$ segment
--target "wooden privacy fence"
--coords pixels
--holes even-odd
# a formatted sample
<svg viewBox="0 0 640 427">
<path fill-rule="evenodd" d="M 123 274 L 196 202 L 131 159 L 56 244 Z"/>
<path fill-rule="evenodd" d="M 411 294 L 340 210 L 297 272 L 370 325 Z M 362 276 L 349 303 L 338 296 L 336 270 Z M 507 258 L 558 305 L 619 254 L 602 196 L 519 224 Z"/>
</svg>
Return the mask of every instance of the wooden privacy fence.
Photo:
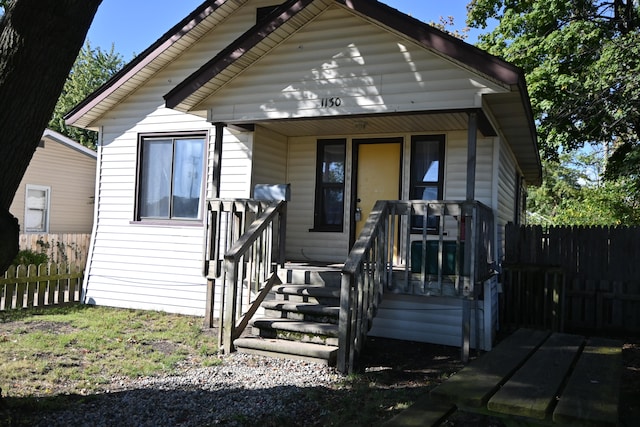
<svg viewBox="0 0 640 427">
<path fill-rule="evenodd" d="M 57 264 L 42 264 L 38 266 L 30 265 L 11 266 L 0 279 L 0 311 L 25 308 L 63 305 L 80 302 L 81 290 L 83 271 L 75 265 Z"/>
<path fill-rule="evenodd" d="M 504 290 L 504 300 L 502 306 L 502 321 L 505 326 L 524 326 L 560 330 L 618 333 L 640 333 L 640 227 L 552 227 L 545 229 L 539 226 L 519 226 L 508 224 L 505 231 Z"/>
<path fill-rule="evenodd" d="M 20 250 L 31 250 L 38 253 L 46 253 L 50 262 L 55 263 L 75 264 L 82 267 L 86 264 L 90 242 L 90 234 L 72 234 L 20 234 L 19 246 Z"/>
</svg>

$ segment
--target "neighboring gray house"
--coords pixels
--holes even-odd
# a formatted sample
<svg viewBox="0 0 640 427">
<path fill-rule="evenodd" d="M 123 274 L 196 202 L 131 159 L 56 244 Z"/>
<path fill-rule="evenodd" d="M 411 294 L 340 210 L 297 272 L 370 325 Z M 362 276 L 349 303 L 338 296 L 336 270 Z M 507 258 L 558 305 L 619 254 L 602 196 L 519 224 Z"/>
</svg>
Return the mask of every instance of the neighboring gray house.
<svg viewBox="0 0 640 427">
<path fill-rule="evenodd" d="M 484 229 L 484 244 L 472 258 L 500 263 L 504 224 L 522 218 L 527 185 L 540 183 L 541 171 L 534 125 L 522 70 L 375 0 L 219 0 L 204 2 L 68 115 L 68 124 L 99 131 L 97 213 L 84 287 L 86 301 L 94 304 L 202 315 L 207 308 L 207 279 L 203 274 L 203 247 L 206 235 L 207 199 L 251 198 L 256 184 L 290 183 L 291 192 L 286 227 L 286 259 L 319 263 L 344 263 L 376 200 L 472 201 L 487 206 L 491 226 Z M 435 294 L 406 285 L 386 293 L 371 334 L 457 345 L 460 341 L 463 297 L 469 286 Z M 393 250 L 400 264 L 408 265 L 416 247 L 408 240 L 421 239 L 453 242 L 453 252 L 466 239 L 458 202 L 447 204 L 446 218 L 432 213 L 395 222 L 403 230 L 412 229 Z M 489 329 L 495 328 L 496 293 L 493 278 L 475 276 L 470 281 L 493 284 L 488 295 L 474 295 L 484 301 L 484 319 L 474 317 Z M 412 274 L 420 271 L 417 261 L 412 263 Z"/>
</svg>

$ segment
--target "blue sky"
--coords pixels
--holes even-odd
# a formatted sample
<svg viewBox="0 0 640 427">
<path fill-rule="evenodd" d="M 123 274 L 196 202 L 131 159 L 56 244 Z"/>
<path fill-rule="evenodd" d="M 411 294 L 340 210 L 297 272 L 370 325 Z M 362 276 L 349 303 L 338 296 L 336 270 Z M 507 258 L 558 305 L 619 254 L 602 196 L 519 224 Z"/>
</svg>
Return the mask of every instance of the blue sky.
<svg viewBox="0 0 640 427">
<path fill-rule="evenodd" d="M 126 62 L 144 50 L 180 20 L 186 16 L 204 0 L 103 0 L 98 10 L 88 34 L 88 38 L 93 47 L 99 47 L 105 50 L 109 50 L 113 44 L 117 53 L 121 54 Z M 465 25 L 467 0 L 381 0 L 386 4 L 425 22 L 438 21 L 440 16 L 453 16 L 455 20 L 455 28 L 462 29 Z M 475 42 L 477 32 L 472 32 L 467 41 L 471 43 Z"/>
</svg>

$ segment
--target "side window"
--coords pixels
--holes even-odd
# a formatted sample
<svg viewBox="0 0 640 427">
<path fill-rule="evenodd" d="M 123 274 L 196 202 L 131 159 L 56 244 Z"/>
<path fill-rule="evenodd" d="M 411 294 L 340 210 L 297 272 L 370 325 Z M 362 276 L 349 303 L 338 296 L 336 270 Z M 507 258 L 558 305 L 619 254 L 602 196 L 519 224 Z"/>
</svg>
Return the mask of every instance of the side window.
<svg viewBox="0 0 640 427">
<path fill-rule="evenodd" d="M 166 220 L 194 220 L 201 219 L 206 135 L 200 134 L 190 135 L 154 136 L 141 136 L 139 146 L 138 203 L 136 213 L 136 220 L 140 221 L 153 219 Z"/>
<path fill-rule="evenodd" d="M 25 232 L 37 233 L 47 233 L 49 230 L 49 215 L 51 188 L 47 186 L 27 185 L 25 197 L 25 211 L 24 228 Z"/>
<path fill-rule="evenodd" d="M 412 200 L 441 200 L 443 196 L 444 166 L 444 135 L 429 136 L 412 136 L 410 196 Z M 425 225 L 423 217 L 416 215 L 412 219 L 412 231 L 421 233 Z M 426 226 L 428 232 L 437 232 L 438 222 L 438 216 L 428 216 Z"/>
<path fill-rule="evenodd" d="M 317 148 L 316 179 L 314 222 L 314 231 L 330 231 L 341 232 L 343 229 L 344 207 L 345 173 L 346 143 L 345 138 L 335 140 L 319 140 Z"/>
</svg>

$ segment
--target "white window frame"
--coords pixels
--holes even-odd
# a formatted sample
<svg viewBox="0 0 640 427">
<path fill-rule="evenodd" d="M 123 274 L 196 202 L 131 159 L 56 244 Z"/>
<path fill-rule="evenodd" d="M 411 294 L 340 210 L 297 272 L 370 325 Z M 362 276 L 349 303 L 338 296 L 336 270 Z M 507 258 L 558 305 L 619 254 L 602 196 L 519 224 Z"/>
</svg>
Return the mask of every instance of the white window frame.
<svg viewBox="0 0 640 427">
<path fill-rule="evenodd" d="M 24 221 L 24 233 L 49 233 L 50 219 L 51 193 L 51 187 L 39 185 L 27 184 L 25 190 L 25 198 Z M 30 191 L 44 191 L 46 200 L 44 204 L 45 206 L 43 214 L 44 217 L 43 222 L 43 227 L 37 229 L 32 227 L 28 227 L 28 216 L 30 209 L 28 200 Z"/>
</svg>

